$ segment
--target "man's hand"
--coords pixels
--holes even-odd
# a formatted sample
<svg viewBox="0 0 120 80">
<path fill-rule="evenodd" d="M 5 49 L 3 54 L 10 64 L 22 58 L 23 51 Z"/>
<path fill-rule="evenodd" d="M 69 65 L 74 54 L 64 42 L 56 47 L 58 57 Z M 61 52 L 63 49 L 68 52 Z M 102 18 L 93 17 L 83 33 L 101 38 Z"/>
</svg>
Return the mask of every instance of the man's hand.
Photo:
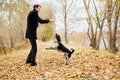
<svg viewBox="0 0 120 80">
<path fill-rule="evenodd" d="M 49 19 L 49 22 L 54 22 L 54 19 Z"/>
</svg>

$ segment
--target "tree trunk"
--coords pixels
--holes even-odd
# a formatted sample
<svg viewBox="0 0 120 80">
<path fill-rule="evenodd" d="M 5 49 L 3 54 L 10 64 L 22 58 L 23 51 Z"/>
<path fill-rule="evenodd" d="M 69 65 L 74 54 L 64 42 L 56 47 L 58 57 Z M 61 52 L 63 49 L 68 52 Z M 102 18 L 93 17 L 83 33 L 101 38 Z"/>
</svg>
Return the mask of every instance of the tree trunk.
<svg viewBox="0 0 120 80">
<path fill-rule="evenodd" d="M 113 48 L 112 47 L 112 30 L 111 23 L 112 11 L 112 0 L 107 0 L 107 20 L 109 32 L 109 49 Z"/>
<path fill-rule="evenodd" d="M 98 26 L 100 30 L 96 43 L 96 49 L 99 50 L 101 38 L 102 35 L 103 37 L 102 32 L 102 31 L 105 19 L 106 15 L 106 13 L 105 11 L 103 19 L 100 25 L 100 20 L 98 14 L 97 8 L 94 0 L 93 1 L 93 2 L 96 14 L 97 24 L 98 25 L 97 28 Z M 106 9 L 106 6 L 105 7 Z"/>
<path fill-rule="evenodd" d="M 96 30 L 95 34 L 94 31 L 92 21 L 90 14 L 89 7 L 90 0 L 88 4 L 89 5 L 87 5 L 85 0 L 83 0 L 85 7 L 88 17 L 88 20 L 87 20 L 89 27 L 89 29 L 87 33 L 90 39 L 90 46 L 94 49 L 96 49 L 96 42 L 97 30 Z M 90 30 L 90 34 L 89 32 Z M 96 29 L 97 29 L 97 28 L 96 27 Z"/>
<path fill-rule="evenodd" d="M 118 18 L 119 18 L 119 10 L 120 10 L 120 8 L 119 5 L 115 5 L 115 10 L 114 10 L 114 7 L 112 7 L 112 0 L 109 0 L 107 1 L 108 4 L 107 4 L 108 5 L 107 7 L 108 7 L 107 14 L 109 15 L 107 16 L 107 21 L 108 21 L 108 28 L 109 28 L 109 50 L 111 50 L 113 53 L 116 53 L 118 51 L 118 48 L 116 47 L 116 33 L 117 33 L 117 27 L 119 27 L 117 25 L 118 24 Z M 111 18 L 112 18 L 112 13 L 113 13 L 113 11 L 115 12 L 115 17 L 114 17 L 114 25 L 112 29 L 112 26 L 111 26 Z M 112 9 L 113 8 L 113 10 Z M 113 30 L 112 30 L 113 29 Z"/>
<path fill-rule="evenodd" d="M 112 51 L 116 53 L 118 50 L 118 48 L 116 46 L 116 39 L 117 27 L 119 15 L 120 6 L 116 6 L 115 9 L 115 13 L 114 24 L 113 31 L 113 35 L 112 39 L 113 37 L 112 41 L 113 39 L 111 47 Z"/>
<path fill-rule="evenodd" d="M 13 42 L 13 38 L 12 31 L 13 31 L 12 28 L 12 0 L 9 0 L 9 48 L 12 48 L 14 44 Z"/>
<path fill-rule="evenodd" d="M 63 0 L 63 4 L 64 8 L 63 10 L 64 14 L 64 33 L 65 43 L 67 44 L 68 43 L 67 30 L 67 0 Z"/>
</svg>

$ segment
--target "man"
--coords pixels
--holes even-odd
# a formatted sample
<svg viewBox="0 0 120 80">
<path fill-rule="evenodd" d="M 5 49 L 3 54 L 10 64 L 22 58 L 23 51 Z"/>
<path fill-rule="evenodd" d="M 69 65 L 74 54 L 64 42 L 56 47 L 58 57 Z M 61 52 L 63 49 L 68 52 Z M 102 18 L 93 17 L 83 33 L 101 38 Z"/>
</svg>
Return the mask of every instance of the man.
<svg viewBox="0 0 120 80">
<path fill-rule="evenodd" d="M 38 15 L 38 13 L 40 10 L 41 6 L 37 4 L 38 5 L 34 5 L 33 7 L 33 10 L 29 12 L 29 13 L 27 17 L 27 25 L 26 34 L 26 38 L 28 38 L 32 46 L 32 47 L 26 61 L 26 63 L 30 63 L 32 67 L 33 66 L 36 66 L 37 65 L 36 60 L 37 46 L 36 42 L 37 36 L 37 31 L 38 23 L 44 24 L 45 23 L 54 22 L 54 20 L 53 19 L 45 20 L 41 19 Z"/>
</svg>

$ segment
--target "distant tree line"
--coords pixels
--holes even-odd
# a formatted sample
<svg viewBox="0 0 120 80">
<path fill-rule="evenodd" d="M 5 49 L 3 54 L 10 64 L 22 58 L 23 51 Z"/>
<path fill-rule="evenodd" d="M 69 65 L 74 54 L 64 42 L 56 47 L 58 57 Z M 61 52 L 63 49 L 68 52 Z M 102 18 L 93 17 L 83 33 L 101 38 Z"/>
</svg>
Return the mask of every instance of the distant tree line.
<svg viewBox="0 0 120 80">
<path fill-rule="evenodd" d="M 27 0 L 1 0 L 0 3 L 0 51 L 4 51 L 5 53 L 5 50 L 9 48 L 9 49 L 15 47 L 17 42 L 21 42 L 26 39 L 24 37 L 25 32 L 26 20 L 26 14 L 27 16 L 29 9 L 30 11 L 29 4 L 25 1 Z"/>
<path fill-rule="evenodd" d="M 0 52 L 5 53 L 9 50 L 13 49 L 11 48 L 16 48 L 20 46 L 22 47 L 27 45 L 23 45 L 28 41 L 25 38 L 26 27 L 27 17 L 28 14 L 31 9 L 30 8 L 31 5 L 25 0 L 0 0 Z M 40 27 L 44 26 L 48 28 L 46 28 L 38 29 L 39 35 L 37 36 L 41 36 L 38 38 L 44 41 L 49 40 L 53 35 L 53 29 L 52 24 L 47 24 L 49 25 L 43 25 Z M 44 18 L 50 18 L 52 16 L 52 12 L 50 8 L 48 7 L 46 7 L 47 4 L 44 5 L 46 6 L 41 8 L 45 8 L 41 10 L 41 17 Z M 46 12 L 46 16 L 45 14 Z"/>
</svg>

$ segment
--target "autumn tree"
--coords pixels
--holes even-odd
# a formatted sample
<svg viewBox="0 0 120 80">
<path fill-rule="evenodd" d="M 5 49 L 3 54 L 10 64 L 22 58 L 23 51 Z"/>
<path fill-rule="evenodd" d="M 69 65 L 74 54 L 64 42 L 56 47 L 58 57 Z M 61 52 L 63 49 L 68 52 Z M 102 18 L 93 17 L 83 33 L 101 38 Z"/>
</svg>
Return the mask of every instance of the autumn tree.
<svg viewBox="0 0 120 80">
<path fill-rule="evenodd" d="M 105 9 L 100 12 L 98 12 L 98 10 L 94 0 L 88 0 L 90 1 L 83 0 L 87 14 L 88 18 L 87 20 L 89 27 L 88 28 L 88 32 L 87 33 L 90 40 L 90 47 L 91 45 L 93 49 L 97 49 L 98 50 L 100 46 L 101 37 L 103 39 L 104 45 L 107 50 L 106 46 L 102 32 L 105 20 L 106 16 L 106 14 Z M 90 10 L 90 7 L 93 3 L 93 8 L 95 12 L 93 14 Z M 107 7 L 105 6 L 104 6 L 105 8 Z"/>
<path fill-rule="evenodd" d="M 105 48 L 115 52 L 119 50 L 117 49 L 116 44 L 116 40 L 117 40 L 116 36 L 118 28 L 118 24 L 119 14 L 120 6 L 118 5 L 118 1 L 116 0 L 117 1 L 109 0 L 106 1 L 102 0 L 103 3 L 104 2 L 105 2 L 104 11 L 103 10 L 101 15 L 101 12 L 99 15 L 95 2 L 95 0 L 92 0 L 92 1 L 94 7 L 95 13 L 94 11 L 95 17 L 90 11 L 90 7 L 89 9 L 91 1 L 91 0 L 90 0 L 86 2 L 86 0 L 82 0 L 84 1 L 84 3 L 88 17 L 87 21 L 88 21 L 89 26 L 88 31 L 88 35 L 90 39 L 91 44 L 90 45 L 95 49 L 99 49 L 100 45 L 101 37 L 103 38 L 103 43 L 104 41 Z M 108 48 L 107 47 L 105 43 L 104 37 L 103 37 L 103 33 L 102 31 L 104 26 L 105 20 L 108 28 L 109 41 Z M 93 25 L 94 25 L 93 21 L 94 21 L 96 25 L 94 29 L 94 27 Z M 97 0 L 97 1 L 101 1 L 101 0 Z M 99 28 L 99 33 L 98 31 Z"/>
<path fill-rule="evenodd" d="M 7 48 L 11 48 L 15 47 L 16 43 L 19 43 L 21 41 L 25 41 L 23 40 L 24 36 L 25 29 L 26 27 L 25 28 L 26 24 L 26 17 L 28 13 L 29 7 L 27 2 L 25 1 L 27 0 L 16 0 L 18 1 L 14 0 L 8 0 L 10 1 L 6 0 L 2 0 L 1 2 L 0 0 L 0 18 L 1 16 L 0 21 L 0 23 L 2 23 L 0 28 L 2 29 L 0 29 L 1 35 L 0 33 L 1 39 L 0 37 L 2 43 L 1 46 L 3 46 Z"/>
<path fill-rule="evenodd" d="M 117 38 L 116 37 L 118 26 L 119 13 L 120 9 L 120 5 L 116 4 L 116 2 L 111 0 L 107 0 L 106 2 L 107 6 L 107 21 L 109 32 L 109 49 L 114 52 L 117 52 L 118 50 L 117 46 L 116 45 L 116 40 Z M 112 22 L 113 19 L 115 21 Z M 113 23 L 113 26 L 112 24 Z"/>
</svg>

